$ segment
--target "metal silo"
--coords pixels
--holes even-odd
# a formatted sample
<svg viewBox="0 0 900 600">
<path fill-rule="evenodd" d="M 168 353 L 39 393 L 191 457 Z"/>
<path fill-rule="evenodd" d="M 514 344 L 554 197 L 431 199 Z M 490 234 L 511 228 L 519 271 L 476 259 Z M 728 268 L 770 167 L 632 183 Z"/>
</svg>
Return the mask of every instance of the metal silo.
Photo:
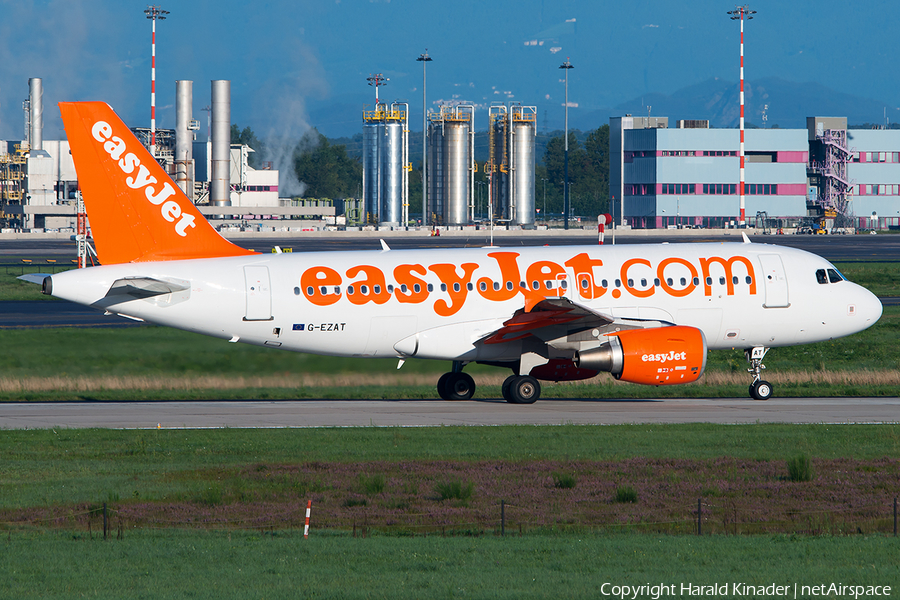
<svg viewBox="0 0 900 600">
<path fill-rule="evenodd" d="M 459 225 L 467 224 L 472 218 L 474 191 L 474 105 L 459 105 L 454 107 L 441 107 L 440 112 L 434 112 L 429 115 L 429 208 L 436 224 Z"/>
<path fill-rule="evenodd" d="M 370 123 L 363 126 L 363 200 L 364 212 L 363 219 L 366 224 L 376 222 L 380 203 L 381 187 L 379 154 L 382 125 L 378 123 Z"/>
<path fill-rule="evenodd" d="M 382 127 L 382 132 L 379 136 L 381 145 L 380 152 L 382 174 L 381 179 L 382 190 L 378 215 L 378 223 L 386 225 L 398 225 L 402 219 L 403 195 L 402 175 L 403 163 L 403 128 L 400 123 L 392 120 L 385 123 Z"/>
<path fill-rule="evenodd" d="M 444 125 L 444 157 L 446 172 L 444 187 L 444 193 L 445 223 L 455 225 L 468 223 L 468 196 L 469 148 L 468 139 L 469 127 L 467 122 L 447 121 Z"/>
<path fill-rule="evenodd" d="M 364 125 L 363 146 L 363 197 L 366 223 L 390 226 L 408 223 L 408 172 L 406 167 L 408 160 L 408 106 L 404 103 L 396 103 L 389 105 L 377 103 L 374 110 L 363 112 Z"/>
<path fill-rule="evenodd" d="M 510 176 L 511 208 L 514 208 L 514 213 L 509 215 L 517 224 L 528 227 L 533 226 L 535 218 L 535 153 L 536 107 L 514 107 L 510 114 L 510 123 L 511 141 L 510 146 L 512 150 Z"/>
</svg>

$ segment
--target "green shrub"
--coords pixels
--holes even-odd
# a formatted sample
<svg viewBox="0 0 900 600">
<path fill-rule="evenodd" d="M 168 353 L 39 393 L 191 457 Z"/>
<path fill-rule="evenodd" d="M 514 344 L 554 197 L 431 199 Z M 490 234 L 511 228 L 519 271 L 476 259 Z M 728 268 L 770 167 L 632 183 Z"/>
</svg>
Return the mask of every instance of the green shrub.
<svg viewBox="0 0 900 600">
<path fill-rule="evenodd" d="M 803 454 L 787 460 L 788 480 L 796 482 L 806 482 L 812 480 L 814 474 L 808 457 Z"/>
<path fill-rule="evenodd" d="M 553 472 L 554 487 L 561 489 L 573 489 L 576 485 L 576 477 L 572 474 L 557 472 Z"/>
<path fill-rule="evenodd" d="M 637 493 L 631 486 L 620 486 L 616 488 L 615 501 L 619 503 L 636 503 L 638 498 Z"/>
<path fill-rule="evenodd" d="M 345 507 L 350 508 L 358 506 L 367 506 L 367 499 L 351 496 L 344 500 L 343 505 Z"/>
<path fill-rule="evenodd" d="M 360 486 L 367 495 L 379 494 L 383 492 L 385 487 L 385 477 L 381 474 L 370 475 L 372 476 L 360 475 L 359 479 Z"/>
<path fill-rule="evenodd" d="M 436 487 L 436 493 L 441 501 L 451 499 L 465 501 L 470 499 L 474 489 L 474 484 L 470 483 L 464 484 L 458 480 L 439 483 Z"/>
</svg>

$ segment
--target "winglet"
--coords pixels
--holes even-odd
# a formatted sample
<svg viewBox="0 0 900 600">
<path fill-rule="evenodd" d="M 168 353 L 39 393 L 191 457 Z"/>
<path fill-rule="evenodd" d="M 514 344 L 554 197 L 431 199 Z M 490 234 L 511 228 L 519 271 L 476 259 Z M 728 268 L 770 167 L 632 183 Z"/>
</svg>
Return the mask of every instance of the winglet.
<svg viewBox="0 0 900 600">
<path fill-rule="evenodd" d="M 224 239 L 211 225 L 108 105 L 102 102 L 59 103 L 63 121 L 84 199 L 96 248 L 101 263 L 106 264 L 247 255 L 256 253 L 242 248 Z"/>
<path fill-rule="evenodd" d="M 752 243 L 751 242 L 751 241 L 747 235 L 743 230 L 741 233 L 743 241 L 743 243 L 748 244 Z"/>
<path fill-rule="evenodd" d="M 391 250 L 387 243 L 386 243 L 384 239 L 380 239 L 380 242 L 382 247 L 382 251 L 389 251 Z"/>
</svg>

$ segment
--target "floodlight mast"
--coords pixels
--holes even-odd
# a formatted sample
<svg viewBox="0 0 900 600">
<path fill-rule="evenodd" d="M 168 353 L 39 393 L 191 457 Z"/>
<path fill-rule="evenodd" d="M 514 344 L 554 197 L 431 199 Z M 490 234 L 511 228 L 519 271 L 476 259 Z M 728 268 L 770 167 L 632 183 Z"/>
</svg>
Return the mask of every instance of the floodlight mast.
<svg viewBox="0 0 900 600">
<path fill-rule="evenodd" d="M 368 85 L 375 87 L 375 97 L 376 111 L 377 109 L 377 105 L 380 103 L 378 93 L 378 88 L 382 86 L 386 85 L 389 80 L 388 78 L 384 77 L 380 72 L 367 78 Z"/>
<path fill-rule="evenodd" d="M 151 63 L 151 129 L 150 152 L 153 157 L 156 158 L 156 143 L 155 98 L 156 58 L 155 44 L 156 30 L 156 20 L 166 20 L 166 15 L 170 14 L 169 11 L 163 10 L 157 5 L 148 5 L 144 12 L 147 19 L 151 20 L 152 24 Z"/>
<path fill-rule="evenodd" d="M 574 68 L 570 61 L 568 56 L 565 62 L 559 68 L 565 70 L 565 124 L 564 161 L 564 229 L 569 230 L 569 217 L 570 209 L 568 175 L 568 108 L 569 104 L 568 99 L 568 70 Z"/>
<path fill-rule="evenodd" d="M 426 48 L 425 53 L 420 55 L 416 60 L 423 63 L 423 148 L 422 171 L 422 221 L 423 225 L 428 225 L 427 184 L 427 125 L 426 80 L 426 63 L 434 60 L 429 56 Z"/>
<path fill-rule="evenodd" d="M 750 10 L 748 5 L 742 6 L 736 6 L 735 10 L 727 12 L 732 20 L 740 20 L 740 115 L 739 119 L 740 123 L 740 180 L 739 187 L 740 203 L 739 226 L 742 228 L 746 226 L 745 208 L 745 119 L 744 86 L 744 20 L 754 19 L 752 15 L 757 11 Z"/>
</svg>

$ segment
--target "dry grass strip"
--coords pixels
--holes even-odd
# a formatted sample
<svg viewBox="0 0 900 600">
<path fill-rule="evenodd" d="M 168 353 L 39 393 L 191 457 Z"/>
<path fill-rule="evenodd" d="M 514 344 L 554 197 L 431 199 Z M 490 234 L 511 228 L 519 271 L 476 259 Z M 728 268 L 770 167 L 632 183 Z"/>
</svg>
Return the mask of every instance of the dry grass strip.
<svg viewBox="0 0 900 600">
<path fill-rule="evenodd" d="M 316 374 L 276 375 L 260 377 L 230 376 L 128 376 L 68 377 L 62 376 L 18 378 L 0 378 L 0 393 L 19 393 L 61 391 L 66 392 L 87 392 L 105 390 L 225 390 L 259 388 L 291 388 L 395 386 L 433 386 L 437 379 L 435 374 L 398 374 L 340 374 L 332 375 Z M 774 384 L 789 384 L 900 385 L 900 370 L 825 371 L 813 370 L 809 371 L 783 371 L 767 373 L 764 377 Z M 711 372 L 704 375 L 698 383 L 702 385 L 749 385 L 749 375 L 742 372 Z M 478 375 L 476 379 L 479 385 L 501 385 L 508 373 L 500 370 L 497 375 Z M 617 381 L 606 375 L 597 378 L 568 384 L 570 385 L 618 385 Z"/>
</svg>

